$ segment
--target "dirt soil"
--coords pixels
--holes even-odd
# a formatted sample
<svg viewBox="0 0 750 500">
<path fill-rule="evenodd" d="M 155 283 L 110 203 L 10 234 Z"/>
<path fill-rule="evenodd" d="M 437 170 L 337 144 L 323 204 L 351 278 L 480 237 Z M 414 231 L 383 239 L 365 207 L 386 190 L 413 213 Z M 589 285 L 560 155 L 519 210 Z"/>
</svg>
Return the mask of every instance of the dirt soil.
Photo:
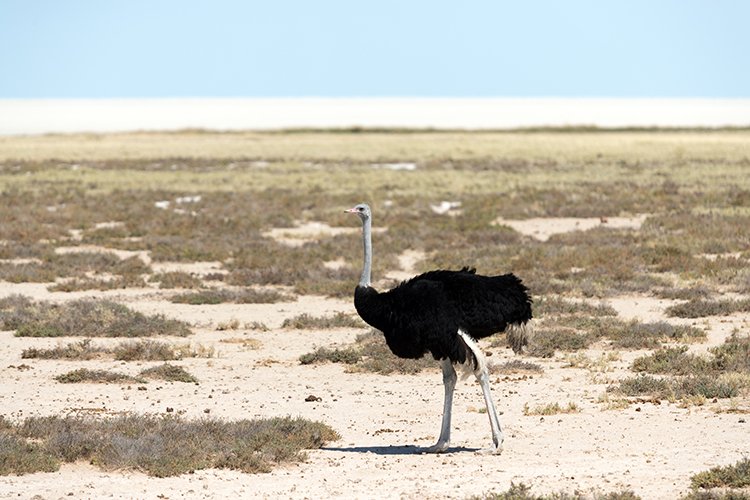
<svg viewBox="0 0 750 500">
<path fill-rule="evenodd" d="M 344 364 L 300 365 L 298 357 L 319 347 L 350 344 L 362 330 L 350 329 L 300 331 L 280 328 L 283 320 L 300 314 L 327 315 L 340 311 L 353 312 L 352 302 L 308 296 L 293 302 L 262 305 L 225 304 L 200 306 L 169 303 L 167 296 L 175 291 L 154 288 L 106 292 L 50 293 L 44 284 L 0 284 L 0 297 L 18 293 L 45 300 L 69 300 L 83 296 L 109 297 L 145 313 L 162 313 L 194 324 L 195 336 L 168 340 L 214 346 L 218 355 L 210 359 L 185 359 L 178 363 L 199 378 L 200 384 L 150 383 L 145 390 L 118 384 L 58 384 L 52 377 L 85 363 L 90 368 L 112 368 L 134 375 L 149 363 L 124 363 L 102 360 L 79 362 L 20 358 L 23 348 L 48 347 L 76 339 L 16 338 L 12 332 L 0 332 L 0 408 L 5 417 L 15 421 L 34 415 L 63 415 L 71 413 L 116 414 L 120 412 L 163 413 L 169 407 L 189 418 L 235 419 L 292 415 L 326 422 L 341 434 L 341 439 L 309 453 L 307 462 L 279 467 L 269 474 L 249 474 L 228 470 L 201 470 L 180 477 L 154 478 L 132 471 L 105 472 L 85 463 L 63 465 L 59 472 L 0 477 L 0 498 L 223 498 L 459 498 L 509 489 L 511 482 L 528 484 L 536 494 L 560 491 L 607 492 L 630 488 L 643 498 L 675 498 L 689 491 L 689 476 L 717 465 L 727 465 L 741 459 L 750 449 L 750 415 L 716 411 L 721 402 L 686 408 L 671 403 L 638 402 L 624 409 L 608 409 L 599 400 L 611 382 L 631 374 L 627 366 L 645 351 L 626 351 L 602 373 L 567 366 L 564 355 L 551 359 L 525 358 L 544 366 L 543 374 L 492 375 L 491 382 L 505 437 L 503 454 L 485 457 L 475 452 L 490 444 L 490 429 L 480 388 L 473 378 L 458 383 L 454 403 L 452 445 L 447 454 L 421 455 L 417 449 L 433 444 L 439 432 L 443 393 L 439 368 L 417 375 L 387 375 L 347 373 Z M 666 321 L 662 310 L 673 302 L 633 295 L 609 300 L 622 317 Z M 735 326 L 747 331 L 750 314 L 694 321 L 697 326 L 708 326 L 709 340 L 692 348 L 699 351 L 723 341 Z M 575 403 L 581 412 L 544 416 L 524 414 L 524 408 L 554 403 Z M 217 330 L 218 325 L 236 319 L 241 326 L 256 321 L 266 323 L 270 331 Z M 510 349 L 484 346 L 493 365 L 515 358 Z M 188 265 L 191 272 L 214 271 L 215 263 Z M 411 254 L 402 259 L 403 274 L 418 256 Z M 119 343 L 122 339 L 95 339 L 96 344 Z M 600 356 L 601 346 L 585 353 L 592 358 Z M 257 343 L 221 342 L 237 339 L 256 339 Z M 168 269 L 180 269 L 183 264 L 171 264 Z M 283 238 L 301 237 L 284 233 Z"/>
</svg>

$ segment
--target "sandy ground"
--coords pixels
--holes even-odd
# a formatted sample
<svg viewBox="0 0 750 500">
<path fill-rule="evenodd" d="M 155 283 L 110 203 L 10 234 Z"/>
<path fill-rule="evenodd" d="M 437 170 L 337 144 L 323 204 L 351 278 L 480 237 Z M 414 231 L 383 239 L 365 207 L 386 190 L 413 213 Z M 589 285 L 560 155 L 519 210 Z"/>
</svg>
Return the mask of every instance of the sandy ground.
<svg viewBox="0 0 750 500">
<path fill-rule="evenodd" d="M 190 418 L 210 417 L 232 419 L 293 415 L 323 421 L 341 433 L 341 439 L 309 454 L 307 462 L 280 467 L 268 474 L 247 474 L 225 470 L 204 470 L 177 477 L 158 479 L 133 471 L 105 472 L 84 463 L 65 465 L 57 472 L 0 477 L 0 498 L 197 498 L 460 498 L 509 488 L 512 482 L 530 485 L 535 493 L 559 491 L 613 491 L 630 488 L 644 498 L 674 498 L 688 491 L 690 475 L 711 467 L 737 462 L 750 448 L 749 415 L 717 412 L 718 402 L 686 409 L 673 404 L 636 403 L 625 409 L 609 410 L 599 400 L 609 383 L 629 374 L 628 365 L 644 352 L 626 351 L 603 372 L 567 367 L 564 355 L 550 360 L 528 359 L 544 366 L 541 375 L 493 375 L 491 381 L 505 435 L 504 452 L 498 456 L 480 456 L 475 451 L 490 444 L 490 432 L 480 388 L 472 379 L 459 383 L 455 398 L 452 448 L 443 455 L 419 455 L 416 447 L 432 445 L 439 431 L 443 392 L 439 369 L 414 376 L 347 373 L 343 365 L 302 366 L 297 358 L 319 346 L 337 346 L 353 342 L 358 330 L 300 331 L 279 328 L 284 319 L 305 312 L 320 316 L 353 309 L 352 302 L 307 296 L 295 302 L 264 305 L 227 304 L 204 306 L 173 304 L 165 300 L 170 291 L 147 289 L 108 292 L 48 293 L 46 285 L 0 283 L 0 297 L 18 292 L 41 300 L 67 300 L 82 296 L 108 296 L 146 313 L 157 312 L 192 323 L 195 336 L 168 340 L 213 346 L 218 355 L 210 359 L 188 359 L 178 362 L 201 380 L 200 384 L 151 383 L 145 391 L 123 385 L 57 384 L 52 377 L 83 364 L 92 368 L 109 368 L 134 375 L 148 363 L 124 363 L 105 360 L 78 362 L 20 359 L 23 348 L 51 346 L 76 339 L 15 338 L 11 332 L 0 332 L 0 408 L 6 417 L 16 421 L 32 415 L 134 412 L 164 413 L 168 406 Z M 649 321 L 666 319 L 662 310 L 673 302 L 631 295 L 608 300 L 623 317 Z M 696 322 L 709 330 L 709 341 L 694 348 L 699 350 L 722 342 L 735 326 L 747 330 L 750 314 Z M 582 410 L 578 413 L 547 416 L 524 416 L 524 406 L 573 402 Z M 218 331 L 217 326 L 234 318 L 242 324 L 260 321 L 271 327 L 266 333 L 242 329 Z M 488 348 L 493 365 L 514 358 L 510 349 Z M 420 255 L 410 251 L 400 260 L 405 274 Z M 256 339 L 261 345 L 254 349 L 222 339 Z M 194 272 L 215 270 L 216 263 L 192 264 Z M 94 342 L 118 344 L 119 339 L 100 339 Z M 586 353 L 594 359 L 601 355 L 600 348 Z M 310 394 L 321 399 L 317 402 L 304 401 Z M 180 269 L 179 263 L 164 268 Z"/>
</svg>

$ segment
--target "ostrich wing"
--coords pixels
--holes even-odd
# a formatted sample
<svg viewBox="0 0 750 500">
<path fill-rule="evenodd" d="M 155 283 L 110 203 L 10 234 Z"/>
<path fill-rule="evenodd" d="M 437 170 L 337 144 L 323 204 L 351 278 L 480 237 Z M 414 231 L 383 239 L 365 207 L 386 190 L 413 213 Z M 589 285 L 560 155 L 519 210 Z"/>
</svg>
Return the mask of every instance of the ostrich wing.
<svg viewBox="0 0 750 500">
<path fill-rule="evenodd" d="M 388 311 L 387 327 L 383 328 L 388 344 L 396 355 L 407 357 L 418 357 L 429 351 L 437 359 L 448 357 L 453 361 L 464 362 L 467 350 L 458 335 L 459 328 L 475 338 L 481 338 L 504 330 L 508 323 L 527 321 L 530 317 L 530 305 L 526 289 L 514 275 L 492 276 L 477 275 L 473 269 L 465 268 L 459 271 L 438 270 L 422 274 L 381 295 L 387 305 L 383 310 Z"/>
</svg>

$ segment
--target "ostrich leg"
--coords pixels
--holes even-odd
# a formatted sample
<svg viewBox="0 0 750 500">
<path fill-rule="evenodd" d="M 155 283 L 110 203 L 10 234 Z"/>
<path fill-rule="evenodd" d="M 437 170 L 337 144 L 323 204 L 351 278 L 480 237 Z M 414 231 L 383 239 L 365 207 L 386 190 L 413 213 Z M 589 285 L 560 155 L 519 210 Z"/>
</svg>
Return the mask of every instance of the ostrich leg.
<svg viewBox="0 0 750 500">
<path fill-rule="evenodd" d="M 441 361 L 445 393 L 444 404 L 440 436 L 436 444 L 424 449 L 422 453 L 438 453 L 447 451 L 449 447 L 450 441 L 451 414 L 452 408 L 453 395 L 457 379 L 457 375 L 450 359 L 446 358 Z"/>
<path fill-rule="evenodd" d="M 496 409 L 490 391 L 488 371 L 483 359 L 481 364 L 482 368 L 474 373 L 481 386 L 486 404 L 487 412 L 491 426 L 493 446 L 479 451 L 483 454 L 500 454 L 502 451 L 503 436 L 497 415 Z"/>
<path fill-rule="evenodd" d="M 489 375 L 485 357 L 475 340 L 459 329 L 459 334 L 475 356 L 476 362 L 476 366 L 474 373 L 482 389 L 492 433 L 493 446 L 489 448 L 480 450 L 480 454 L 500 454 L 502 451 L 502 444 L 504 440 L 496 410 L 491 394 L 489 382 Z"/>
</svg>

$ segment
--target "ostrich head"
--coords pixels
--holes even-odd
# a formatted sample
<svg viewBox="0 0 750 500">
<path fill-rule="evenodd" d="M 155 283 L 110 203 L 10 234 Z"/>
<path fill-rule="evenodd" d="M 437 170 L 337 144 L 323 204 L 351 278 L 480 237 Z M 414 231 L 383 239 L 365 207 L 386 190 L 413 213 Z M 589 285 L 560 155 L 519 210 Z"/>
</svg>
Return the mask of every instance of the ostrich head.
<svg viewBox="0 0 750 500">
<path fill-rule="evenodd" d="M 370 207 L 366 204 L 362 203 L 357 205 L 352 208 L 346 210 L 345 212 L 357 214 L 363 222 L 371 218 L 371 212 Z"/>
</svg>

